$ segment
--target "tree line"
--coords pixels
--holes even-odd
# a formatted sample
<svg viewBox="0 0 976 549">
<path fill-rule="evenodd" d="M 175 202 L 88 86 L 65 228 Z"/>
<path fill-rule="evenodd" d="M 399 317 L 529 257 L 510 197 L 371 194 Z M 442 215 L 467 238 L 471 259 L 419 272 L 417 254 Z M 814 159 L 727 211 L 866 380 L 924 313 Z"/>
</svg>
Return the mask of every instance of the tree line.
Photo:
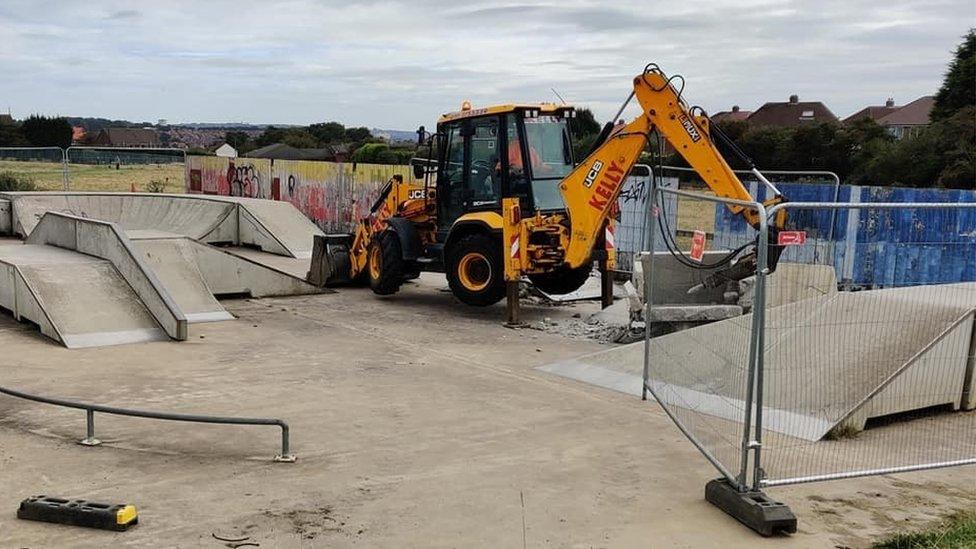
<svg viewBox="0 0 976 549">
<path fill-rule="evenodd" d="M 35 114 L 20 122 L 7 119 L 0 121 L 0 147 L 57 147 L 66 148 L 72 144 L 72 127 L 64 117 L 48 117 Z"/>
<path fill-rule="evenodd" d="M 897 139 L 872 119 L 861 119 L 847 123 L 820 123 L 791 128 L 756 126 L 744 121 L 722 121 L 717 124 L 760 169 L 801 170 L 828 170 L 838 174 L 842 182 L 851 184 L 886 186 L 935 187 L 962 189 L 976 189 L 976 32 L 970 30 L 956 50 L 943 82 L 936 95 L 929 125 L 917 134 Z M 720 143 L 719 148 L 734 168 L 746 168 L 746 164 Z M 687 166 L 676 152 L 665 159 L 665 164 Z"/>
</svg>

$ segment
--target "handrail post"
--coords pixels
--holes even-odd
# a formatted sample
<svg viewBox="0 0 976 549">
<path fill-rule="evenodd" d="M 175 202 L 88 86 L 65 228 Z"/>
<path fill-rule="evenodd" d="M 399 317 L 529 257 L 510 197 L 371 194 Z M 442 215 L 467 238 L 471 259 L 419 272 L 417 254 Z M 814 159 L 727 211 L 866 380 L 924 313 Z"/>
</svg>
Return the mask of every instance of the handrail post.
<svg viewBox="0 0 976 549">
<path fill-rule="evenodd" d="M 283 421 L 279 421 L 278 425 L 281 427 L 281 453 L 273 458 L 275 462 L 288 463 L 294 463 L 298 458 L 293 454 L 290 453 L 289 426 Z"/>
<path fill-rule="evenodd" d="M 79 441 L 79 444 L 87 446 L 96 446 L 101 444 L 101 441 L 96 438 L 95 439 L 94 417 L 94 410 L 90 409 L 86 409 L 86 431 L 87 435 L 85 439 Z"/>
</svg>

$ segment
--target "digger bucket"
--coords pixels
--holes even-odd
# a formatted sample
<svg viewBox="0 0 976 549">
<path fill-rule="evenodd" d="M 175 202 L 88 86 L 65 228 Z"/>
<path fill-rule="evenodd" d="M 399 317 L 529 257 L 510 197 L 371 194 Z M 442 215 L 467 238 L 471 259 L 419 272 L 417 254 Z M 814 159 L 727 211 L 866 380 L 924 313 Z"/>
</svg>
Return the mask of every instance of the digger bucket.
<svg viewBox="0 0 976 549">
<path fill-rule="evenodd" d="M 352 235 L 344 234 L 331 234 L 327 235 L 314 235 L 313 248 L 310 269 L 307 276 L 307 282 L 317 286 L 331 286 L 350 282 L 351 264 L 349 254 L 352 239 Z"/>
</svg>

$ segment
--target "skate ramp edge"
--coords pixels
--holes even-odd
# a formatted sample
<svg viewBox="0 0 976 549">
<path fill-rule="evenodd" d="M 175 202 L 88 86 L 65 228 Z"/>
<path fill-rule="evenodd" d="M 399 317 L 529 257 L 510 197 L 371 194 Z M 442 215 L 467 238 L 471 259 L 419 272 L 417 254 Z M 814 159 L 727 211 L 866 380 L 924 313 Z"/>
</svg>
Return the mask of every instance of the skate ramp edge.
<svg viewBox="0 0 976 549">
<path fill-rule="evenodd" d="M 31 245 L 51 245 L 104 259 L 111 263 L 136 294 L 169 337 L 181 341 L 187 339 L 187 317 L 153 271 L 147 265 L 120 228 L 114 223 L 86 218 L 58 212 L 47 211 L 24 243 Z"/>
<path fill-rule="evenodd" d="M 258 248 L 268 253 L 303 259 L 311 258 L 313 236 L 324 233 L 289 202 L 233 197 L 142 193 L 56 192 L 0 192 L 0 234 L 17 234 L 24 238 L 31 234 L 46 212 L 54 211 L 89 219 L 95 219 L 115 223 L 124 231 L 157 230 L 182 235 L 205 243 L 241 245 Z"/>
</svg>

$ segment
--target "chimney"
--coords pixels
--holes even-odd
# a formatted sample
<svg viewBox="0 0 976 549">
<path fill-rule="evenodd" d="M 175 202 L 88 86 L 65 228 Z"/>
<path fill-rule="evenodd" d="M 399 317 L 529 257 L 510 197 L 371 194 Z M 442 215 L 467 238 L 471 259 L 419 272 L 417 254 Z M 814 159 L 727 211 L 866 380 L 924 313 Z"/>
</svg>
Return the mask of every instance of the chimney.
<svg viewBox="0 0 976 549">
<path fill-rule="evenodd" d="M 740 107 L 738 105 L 734 105 L 733 104 L 731 113 L 737 113 L 740 111 Z"/>
<path fill-rule="evenodd" d="M 891 99 L 890 96 L 886 101 L 885 106 L 889 108 L 893 107 L 896 105 L 895 104 L 892 97 Z"/>
<path fill-rule="evenodd" d="M 798 102 L 798 95 L 794 94 L 789 96 L 789 103 L 792 104 L 797 104 Z"/>
</svg>

